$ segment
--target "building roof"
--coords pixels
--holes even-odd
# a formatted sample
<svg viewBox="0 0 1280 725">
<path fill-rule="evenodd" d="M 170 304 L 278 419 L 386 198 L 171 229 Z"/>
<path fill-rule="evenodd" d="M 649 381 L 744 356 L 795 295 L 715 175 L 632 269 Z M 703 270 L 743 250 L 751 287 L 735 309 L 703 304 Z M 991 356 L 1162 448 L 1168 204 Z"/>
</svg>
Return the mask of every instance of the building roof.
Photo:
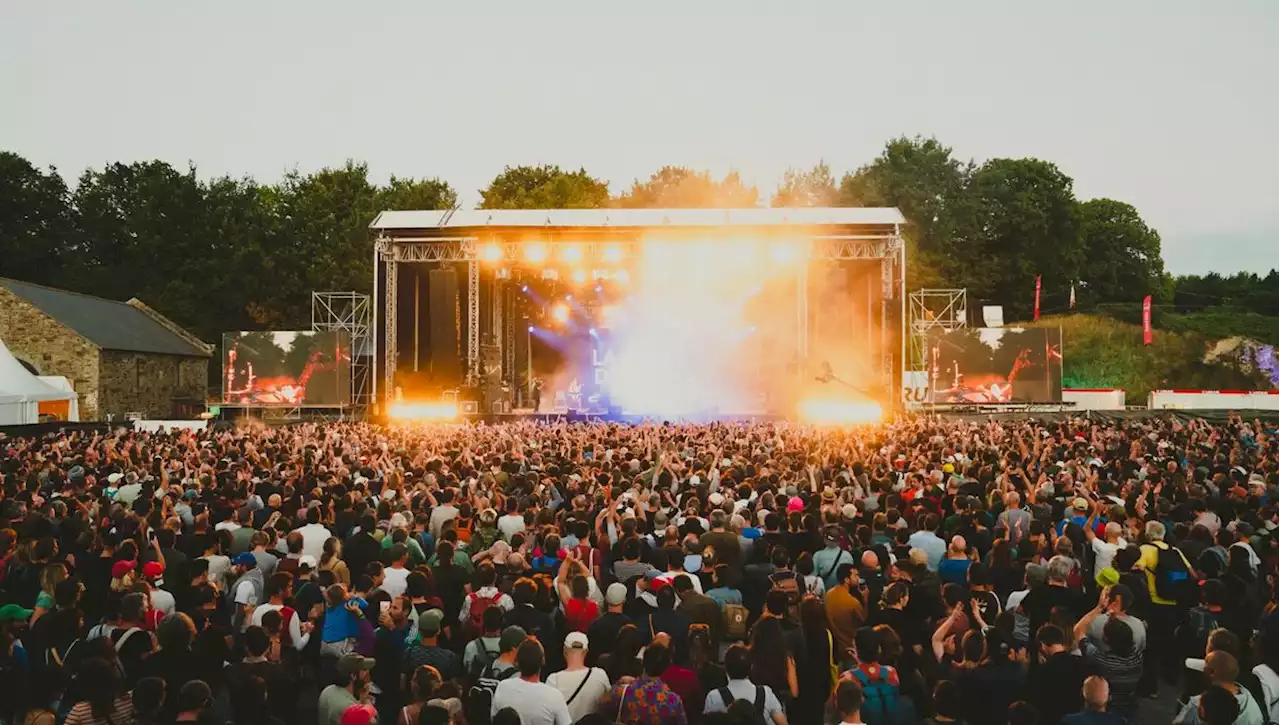
<svg viewBox="0 0 1280 725">
<path fill-rule="evenodd" d="M 570 209 L 548 210 L 455 210 L 383 211 L 369 226 L 375 230 L 440 229 L 474 229 L 499 227 L 560 228 L 572 227 L 605 228 L 747 226 L 756 227 L 783 226 L 858 226 L 877 225 L 888 226 L 905 224 L 906 220 L 897 208 L 843 208 L 747 208 L 725 209 Z"/>
<path fill-rule="evenodd" d="M 156 313 L 149 314 L 133 304 L 105 299 L 6 278 L 0 278 L 0 285 L 99 347 L 108 350 L 150 353 L 197 357 L 209 357 L 210 350 L 197 346 L 195 337 L 185 336 L 165 325 Z"/>
</svg>

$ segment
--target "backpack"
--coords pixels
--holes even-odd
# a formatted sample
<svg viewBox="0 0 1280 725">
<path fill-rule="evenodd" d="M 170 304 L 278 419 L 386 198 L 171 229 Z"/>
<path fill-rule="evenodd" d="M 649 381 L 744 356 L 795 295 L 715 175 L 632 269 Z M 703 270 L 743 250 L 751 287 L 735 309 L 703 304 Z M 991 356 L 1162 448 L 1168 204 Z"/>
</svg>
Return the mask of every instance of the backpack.
<svg viewBox="0 0 1280 725">
<path fill-rule="evenodd" d="M 771 589 L 775 591 L 781 591 L 786 593 L 789 605 L 798 605 L 800 601 L 802 593 L 800 585 L 796 577 L 793 573 L 788 573 L 782 576 L 771 575 L 770 579 L 772 583 Z"/>
<path fill-rule="evenodd" d="M 899 687 L 888 682 L 888 669 L 881 664 L 874 682 L 860 667 L 855 667 L 851 674 L 861 687 L 865 699 L 860 714 L 867 725 L 891 725 L 899 722 Z"/>
<path fill-rule="evenodd" d="M 474 679 L 478 679 L 488 667 L 491 663 L 495 661 L 500 654 L 498 651 L 492 651 L 485 648 L 481 640 L 477 637 L 477 656 L 473 659 L 469 674 Z"/>
<path fill-rule="evenodd" d="M 725 631 L 725 637 L 729 640 L 742 641 L 746 639 L 748 628 L 748 622 L 749 612 L 746 607 L 740 604 L 726 603 L 724 607 Z"/>
<path fill-rule="evenodd" d="M 468 622 L 469 631 L 474 634 L 483 632 L 483 615 L 490 608 L 497 605 L 502 594 L 500 590 L 498 593 L 491 597 L 480 597 L 477 593 L 473 592 L 469 594 L 470 604 Z"/>
<path fill-rule="evenodd" d="M 758 725 L 765 725 L 766 689 L 762 686 L 756 685 L 756 691 L 755 696 L 752 722 Z M 726 713 L 737 700 L 727 687 L 721 687 L 716 689 L 720 696 Z"/>
<path fill-rule="evenodd" d="M 1155 591 L 1158 596 L 1166 600 L 1182 603 L 1195 599 L 1194 583 L 1189 570 L 1180 551 L 1176 548 L 1162 542 L 1156 542 L 1152 544 L 1157 550 L 1158 557 L 1154 577 Z"/>
<path fill-rule="evenodd" d="M 488 725 L 491 721 L 491 712 L 493 697 L 498 686 L 501 681 L 507 679 L 518 672 L 517 668 L 510 668 L 500 675 L 494 674 L 492 661 L 484 669 L 480 676 L 467 692 L 465 711 L 468 723 L 472 725 Z"/>
</svg>

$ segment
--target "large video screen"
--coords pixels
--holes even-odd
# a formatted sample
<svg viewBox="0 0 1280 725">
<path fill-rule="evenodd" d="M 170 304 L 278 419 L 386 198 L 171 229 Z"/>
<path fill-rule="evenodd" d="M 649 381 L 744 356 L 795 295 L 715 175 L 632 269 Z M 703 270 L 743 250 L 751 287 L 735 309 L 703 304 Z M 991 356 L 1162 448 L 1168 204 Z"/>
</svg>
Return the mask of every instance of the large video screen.
<svg viewBox="0 0 1280 725">
<path fill-rule="evenodd" d="M 1060 402 L 1062 398 L 1062 338 L 1060 329 L 1002 327 L 998 328 L 971 328 L 941 333 L 929 339 L 929 367 L 930 401 L 941 404 L 991 404 L 1025 402 Z"/>
<path fill-rule="evenodd" d="M 251 331 L 225 333 L 223 337 L 222 403 L 232 405 L 261 406 L 335 406 L 349 404 L 351 395 L 351 347 L 348 333 L 341 331 Z"/>
</svg>

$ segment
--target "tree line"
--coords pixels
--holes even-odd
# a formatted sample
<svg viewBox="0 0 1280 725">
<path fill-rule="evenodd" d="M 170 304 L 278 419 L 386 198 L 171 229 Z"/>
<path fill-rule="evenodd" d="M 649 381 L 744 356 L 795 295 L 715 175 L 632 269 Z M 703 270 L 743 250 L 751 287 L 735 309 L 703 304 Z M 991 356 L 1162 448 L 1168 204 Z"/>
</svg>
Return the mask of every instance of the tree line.
<svg viewBox="0 0 1280 725">
<path fill-rule="evenodd" d="M 116 299 L 139 297 L 206 340 L 217 340 L 224 330 L 306 328 L 312 290 L 370 290 L 372 256 L 367 225 L 380 210 L 454 208 L 459 194 L 446 180 L 392 177 L 385 185 L 371 182 L 366 164 L 352 162 L 307 174 L 292 172 L 275 184 L 228 176 L 201 180 L 193 165 L 182 171 L 163 161 L 116 163 L 84 171 L 71 187 L 55 169 L 42 170 L 15 153 L 0 153 L 0 275 Z M 1133 305 L 1150 293 L 1161 303 L 1191 310 L 1230 304 L 1273 316 L 1277 307 L 1275 272 L 1261 280 L 1257 275 L 1172 277 L 1164 272 L 1159 237 L 1131 204 L 1111 199 L 1077 200 L 1069 177 L 1050 162 L 1037 159 L 992 159 L 981 164 L 961 160 L 934 138 L 892 139 L 872 162 L 837 178 L 826 164 L 786 172 L 768 203 L 774 206 L 896 206 L 907 216 L 908 287 L 967 287 L 972 304 L 1003 304 L 1009 320 L 1030 318 L 1036 275 L 1043 275 L 1043 309 L 1065 310 L 1072 283 L 1080 310 Z M 586 172 L 547 165 L 507 167 L 480 191 L 481 208 L 750 208 L 764 204 L 760 190 L 734 173 L 721 177 L 686 167 L 668 166 L 612 196 L 607 182 Z"/>
</svg>

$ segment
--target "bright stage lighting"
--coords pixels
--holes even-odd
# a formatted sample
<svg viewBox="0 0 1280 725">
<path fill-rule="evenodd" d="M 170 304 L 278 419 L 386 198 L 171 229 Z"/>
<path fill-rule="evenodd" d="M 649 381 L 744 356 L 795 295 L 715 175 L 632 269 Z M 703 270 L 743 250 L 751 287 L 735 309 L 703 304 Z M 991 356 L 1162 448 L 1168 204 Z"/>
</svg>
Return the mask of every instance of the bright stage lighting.
<svg viewBox="0 0 1280 725">
<path fill-rule="evenodd" d="M 536 328 L 535 326 L 531 325 L 529 325 L 527 329 L 528 332 L 531 333 L 535 332 Z"/>
<path fill-rule="evenodd" d="M 559 280 L 559 274 L 558 270 L 552 268 L 542 269 L 541 278 L 545 280 Z"/>
<path fill-rule="evenodd" d="M 835 426 L 868 424 L 877 423 L 883 418 L 882 407 L 876 402 L 869 400 L 858 401 L 811 398 L 801 402 L 798 409 L 800 417 L 803 421 L 814 424 Z"/>
<path fill-rule="evenodd" d="M 391 404 L 388 408 L 388 417 L 394 421 L 406 422 L 419 421 L 450 421 L 458 418 L 458 407 L 456 403 L 442 402 L 398 402 Z"/>
<path fill-rule="evenodd" d="M 770 260 L 774 263 L 781 265 L 787 265 L 795 262 L 799 257 L 799 251 L 796 245 L 791 243 L 780 242 L 772 244 L 769 251 Z"/>
<path fill-rule="evenodd" d="M 529 289 L 527 284 L 523 284 L 521 287 L 521 291 L 524 292 L 528 292 L 528 288 Z"/>
<path fill-rule="evenodd" d="M 600 254 L 603 261 L 609 264 L 617 264 L 621 262 L 624 256 L 624 252 L 621 246 L 615 243 L 612 243 L 605 246 Z"/>
<path fill-rule="evenodd" d="M 557 303 L 552 307 L 551 314 L 552 318 L 557 322 L 563 324 L 568 321 L 570 313 L 570 309 L 568 305 L 564 303 Z"/>
<path fill-rule="evenodd" d="M 561 260 L 567 264 L 574 265 L 581 263 L 584 256 L 582 247 L 578 245 L 569 245 L 562 248 L 561 253 Z"/>
<path fill-rule="evenodd" d="M 547 260 L 548 252 L 546 245 L 539 242 L 530 242 L 525 245 L 524 252 L 526 260 L 534 264 L 541 264 Z"/>
<path fill-rule="evenodd" d="M 503 257 L 503 251 L 501 245 L 494 243 L 489 243 L 481 246 L 479 250 L 479 256 L 482 262 L 495 263 L 501 261 Z"/>
<path fill-rule="evenodd" d="M 628 271 L 624 269 L 619 269 L 613 274 L 612 278 L 616 283 L 624 285 L 630 283 L 630 275 Z"/>
<path fill-rule="evenodd" d="M 578 285 L 585 284 L 587 278 L 587 274 L 585 270 L 580 268 L 578 268 L 571 271 L 571 279 L 573 283 Z"/>
</svg>

